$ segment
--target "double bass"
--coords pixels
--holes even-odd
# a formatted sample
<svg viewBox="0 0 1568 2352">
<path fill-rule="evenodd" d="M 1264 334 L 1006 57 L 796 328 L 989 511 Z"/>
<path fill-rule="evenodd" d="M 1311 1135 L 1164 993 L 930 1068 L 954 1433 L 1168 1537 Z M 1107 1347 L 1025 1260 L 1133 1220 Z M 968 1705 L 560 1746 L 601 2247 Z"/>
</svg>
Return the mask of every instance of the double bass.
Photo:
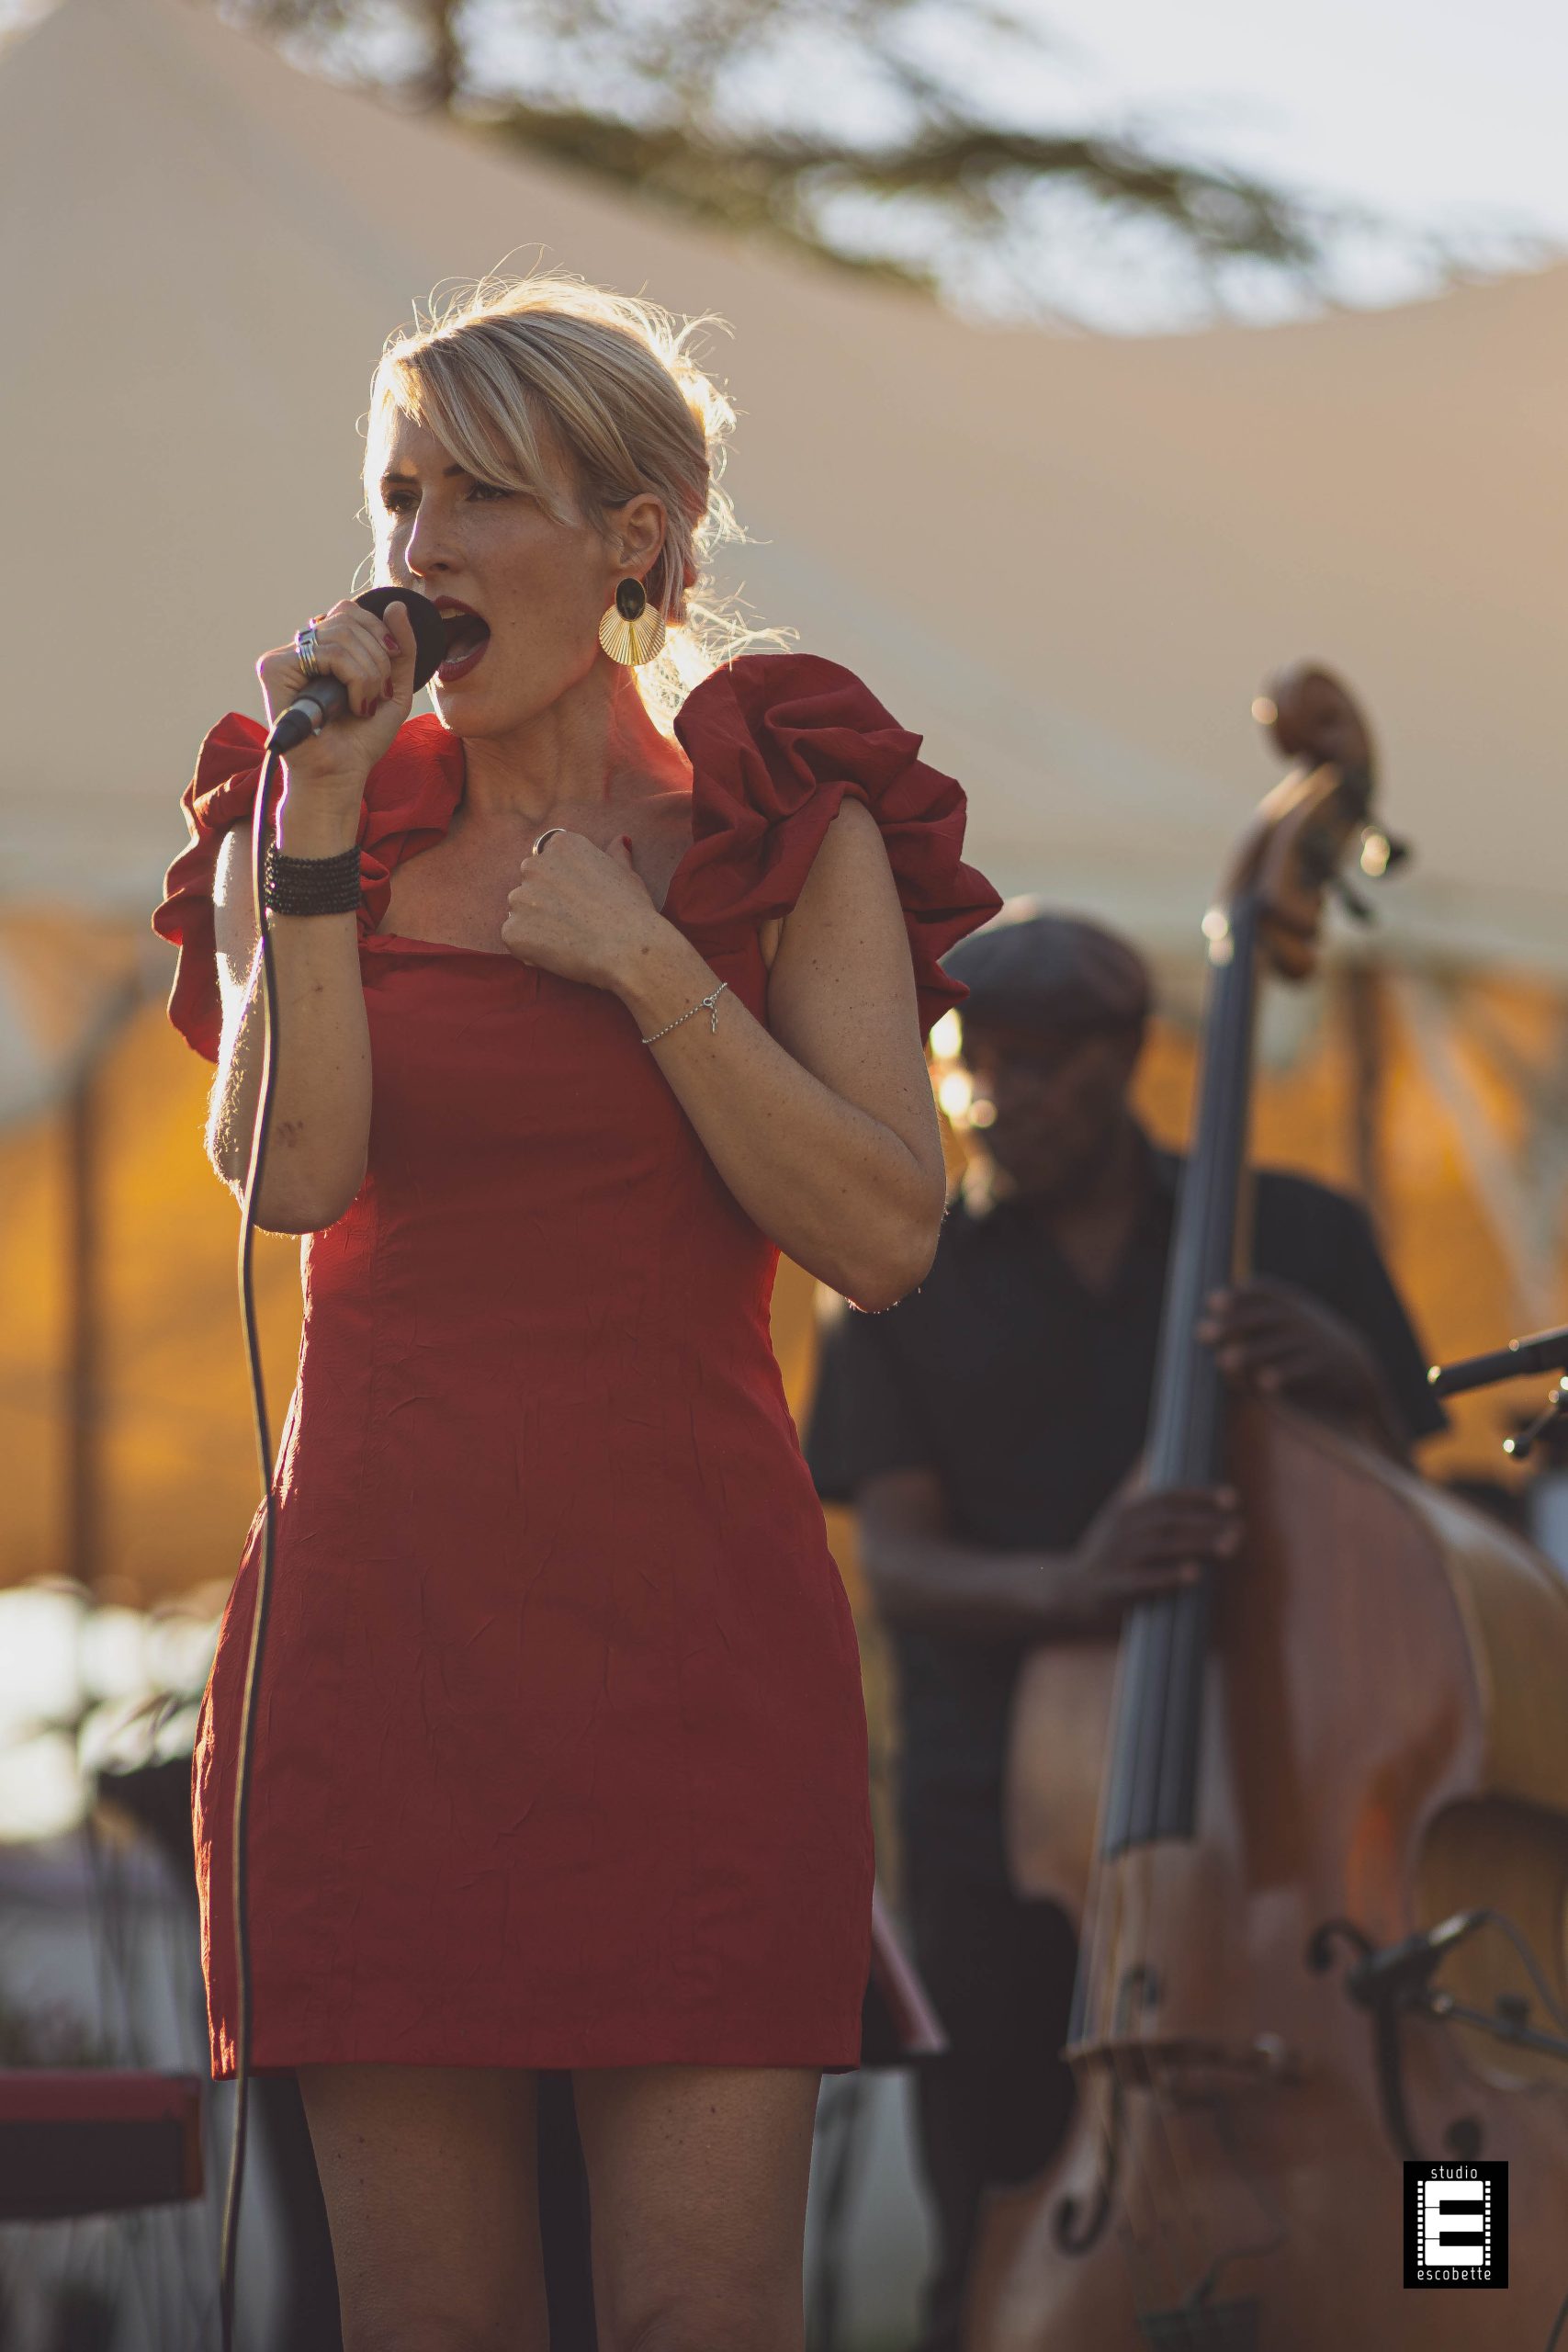
<svg viewBox="0 0 1568 2352">
<path fill-rule="evenodd" d="M 1078 2098 L 1067 2142 L 1043 2176 L 990 2198 L 971 2285 L 964 2352 L 1548 2352 L 1568 2301 L 1568 1585 L 1542 1555 L 1379 1450 L 1269 1397 L 1233 1398 L 1197 1329 L 1205 1300 L 1246 1272 L 1254 1019 L 1266 976 L 1300 982 L 1315 967 L 1325 897 L 1354 854 L 1374 874 L 1392 857 L 1373 813 L 1373 761 L 1367 727 L 1336 679 L 1304 668 L 1278 681 L 1266 718 L 1294 768 L 1263 802 L 1205 927 L 1211 964 L 1193 1139 L 1174 1230 L 1144 1478 L 1150 1487 L 1236 1488 L 1246 1530 L 1241 1554 L 1125 1614 L 1118 1642 L 1036 1649 L 1019 1678 L 1008 1771 L 1009 1861 L 1020 1893 L 1054 1897 L 1078 1923 L 1080 1959 L 1069 2045 Z M 1462 2292 L 1404 2286 L 1405 2159 L 1506 2162 L 1512 2212 L 1506 2288 Z"/>
</svg>

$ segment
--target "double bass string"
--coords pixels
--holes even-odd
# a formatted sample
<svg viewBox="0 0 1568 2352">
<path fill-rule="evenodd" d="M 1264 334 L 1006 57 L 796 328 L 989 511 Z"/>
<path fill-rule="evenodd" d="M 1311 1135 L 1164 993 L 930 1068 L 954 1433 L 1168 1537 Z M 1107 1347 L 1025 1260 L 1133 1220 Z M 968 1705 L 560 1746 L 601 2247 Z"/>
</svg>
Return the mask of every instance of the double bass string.
<svg viewBox="0 0 1568 2352">
<path fill-rule="evenodd" d="M 1174 2213 L 1190 2237 L 1190 2278 L 1199 2281 L 1204 2274 L 1204 2233 L 1192 2183 L 1192 2176 L 1179 2149 L 1179 2125 L 1174 2136 L 1165 2110 L 1161 2084 L 1163 2070 L 1156 2055 L 1143 2086 L 1170 2187 L 1169 2202 L 1155 2195 L 1156 2170 L 1147 2156 L 1134 2159 L 1134 2169 L 1143 2173 L 1146 2199 L 1160 2229 L 1169 2231 Z M 1146 1957 L 1139 1962 L 1139 1973 L 1158 1975 L 1152 1966 L 1155 1945 L 1148 1919 L 1149 1906 L 1146 1900 L 1142 1906 L 1139 1940 Z M 1172 2284 L 1168 2274 L 1161 2281 L 1163 2305 L 1169 2309 L 1184 2301 L 1190 2290 Z M 1149 1871 L 1151 1849 L 1145 1845 L 1138 1849 L 1138 1865 L 1145 1873 Z M 1129 1866 L 1124 1856 L 1117 1863 L 1124 1881 Z M 1179 2250 L 1168 2260 L 1180 2264 Z"/>
<path fill-rule="evenodd" d="M 1107 1858 L 1104 1849 L 1111 1804 L 1111 1772 L 1100 1775 L 1082 1980 L 1085 1995 L 1076 2023 L 1076 2039 L 1110 2050 L 1108 2064 L 1095 2066 L 1091 2082 L 1102 2103 L 1098 2135 L 1100 2175 L 1112 2199 L 1113 2230 L 1137 2310 L 1172 2305 L 1180 2299 L 1170 2274 L 1177 2258 L 1160 2240 L 1168 2228 L 1162 2199 L 1156 2196 L 1154 2167 L 1131 2151 L 1136 2135 L 1127 2128 L 1128 2109 L 1139 2086 L 1118 2048 L 1123 2024 L 1118 1995 L 1107 2008 L 1108 1986 L 1122 1943 L 1128 1899 L 1128 1857 Z M 1190 2180 L 1161 2115 L 1157 2117 L 1166 2168 L 1173 2183 L 1173 2207 L 1192 2232 L 1194 2252 L 1201 2248 Z M 1143 1682 L 1134 1661 L 1140 1617 L 1134 1615 L 1119 1655 L 1111 1710 L 1111 1724 L 1122 1726 L 1123 1703 L 1131 1705 Z M 1131 2218 L 1134 2188 L 1156 2221 L 1155 2232 L 1139 2228 Z"/>
<path fill-rule="evenodd" d="M 1195 1832 L 1197 1693 L 1209 1611 L 1185 1596 L 1143 1601 L 1125 1623 L 1114 1690 L 1111 1752 L 1100 1781 L 1080 2038 L 1108 2053 L 1100 2069 L 1111 2083 L 1100 2132 L 1101 2168 L 1127 2220 L 1115 2233 L 1137 2295 L 1149 2272 L 1168 2272 L 1181 2264 L 1179 2232 L 1190 2239 L 1186 2290 L 1165 2288 L 1163 2306 L 1176 2308 L 1200 2289 L 1210 2267 L 1193 2173 L 1183 2155 L 1184 2123 L 1168 2116 L 1158 2033 L 1145 2037 L 1141 2020 L 1154 1971 L 1156 1927 L 1147 1894 L 1153 1854 L 1162 1838 Z M 1234 1263 L 1257 978 L 1258 908 L 1250 889 L 1235 893 L 1227 915 L 1224 954 L 1213 953 L 1212 992 L 1206 1016 L 1193 1170 L 1168 1279 L 1148 1458 L 1154 1483 L 1213 1480 L 1218 1467 L 1224 1414 L 1217 1373 L 1195 1340 L 1198 1317 L 1221 1268 Z M 1146 2052 L 1142 2075 L 1122 2046 L 1137 2040 Z M 1134 1868 L 1144 1894 L 1132 1921 Z M 1140 2088 L 1147 2102 L 1147 2115 L 1131 2113 Z M 1149 2219 L 1134 2224 L 1134 2198 Z M 1135 1990 L 1140 2015 L 1123 2014 Z"/>
<path fill-rule="evenodd" d="M 1163 1482 L 1213 1482 L 1223 1469 L 1224 1406 L 1216 1365 L 1197 1344 L 1197 1321 L 1220 1269 L 1235 1273 L 1235 1251 L 1258 978 L 1258 905 L 1249 888 L 1232 900 L 1227 918 L 1227 956 L 1215 958 L 1215 989 L 1206 1020 L 1197 1143 L 1190 1181 L 1197 1184 L 1197 1227 L 1186 1222 L 1170 1272 L 1161 1347 L 1161 1414 L 1149 1451 Z M 1145 1901 L 1137 1929 L 1141 1961 L 1163 1997 L 1167 1988 L 1159 1961 L 1159 1908 L 1146 1892 L 1163 1837 L 1197 1835 L 1199 1736 L 1213 1566 L 1205 1566 L 1201 1589 L 1150 1603 L 1147 1664 L 1138 1697 L 1151 1722 L 1134 1724 L 1153 1773 L 1142 1815 L 1130 1826 L 1145 1877 Z M 1195 2192 L 1193 2170 L 1181 2155 L 1186 2122 L 1167 2115 L 1158 2029 L 1145 2089 L 1154 2137 L 1193 2246 L 1190 2294 L 1208 2277 L 1213 2217 Z"/>
<path fill-rule="evenodd" d="M 1126 2110 L 1132 2086 L 1124 2075 L 1115 2044 L 1120 2023 L 1113 2003 L 1106 2014 L 1106 1983 L 1122 1939 L 1125 1874 L 1117 1867 L 1113 1879 L 1104 1849 L 1110 1812 L 1111 1770 L 1106 1770 L 1100 1780 L 1085 1948 L 1080 1972 L 1083 2000 L 1075 1999 L 1074 2038 L 1084 2044 L 1109 2049 L 1108 2064 L 1096 2064 L 1088 2074 L 1084 2088 L 1100 2103 L 1098 2144 L 1100 2185 L 1111 2202 L 1111 2222 L 1137 2309 L 1146 2307 L 1152 2266 L 1147 2242 L 1132 2224 L 1120 2171 L 1127 2156 Z M 1142 1683 L 1135 1650 L 1137 1622 L 1134 1617 L 1120 1646 L 1111 1707 L 1112 1749 L 1121 1747 L 1124 1710 Z"/>
<path fill-rule="evenodd" d="M 1237 1207 L 1244 1159 L 1257 976 L 1258 907 L 1252 890 L 1235 893 L 1226 917 L 1225 954 L 1213 956 L 1211 999 L 1206 1013 L 1193 1162 L 1169 1274 L 1149 1453 L 1153 1476 L 1158 1483 L 1212 1482 L 1221 1470 L 1224 1411 L 1217 1370 L 1195 1338 L 1201 1306 L 1221 1268 L 1234 1269 Z M 1209 1617 L 1206 1584 L 1202 1593 L 1163 1598 L 1139 1607 L 1129 1633 L 1128 1702 L 1135 1715 L 1116 1744 L 1124 1751 L 1134 1742 L 1141 1761 L 1116 1866 L 1125 1883 L 1134 1849 L 1145 1883 L 1161 1840 L 1196 1835 L 1200 1767 L 1200 1701 Z M 1183 2160 L 1184 2122 L 1167 2116 L 1160 2035 L 1156 2026 L 1145 2085 L 1149 2130 L 1196 2257 L 1187 2294 L 1167 2299 L 1177 2305 L 1201 2290 L 1212 2267 L 1203 2248 L 1213 2243 L 1212 2214 L 1199 2211 L 1191 2169 Z M 1154 1967 L 1158 1923 L 1145 1896 L 1137 1925 L 1138 1968 L 1153 1977 L 1162 1998 L 1167 1988 Z M 1151 2193 L 1156 2168 L 1142 2151 Z"/>
<path fill-rule="evenodd" d="M 1122 1990 L 1117 1959 L 1122 1946 L 1129 1896 L 1129 1856 L 1125 1849 L 1111 1858 L 1105 1853 L 1115 1774 L 1108 1770 L 1100 1778 L 1095 1846 L 1098 1863 L 1091 1884 L 1092 1906 L 1081 2038 L 1108 2051 L 1108 2060 L 1095 2071 L 1105 2090 L 1100 2136 L 1100 2168 L 1114 2200 L 1115 2234 L 1137 2309 L 1172 2305 L 1179 2298 L 1170 2275 L 1175 2257 L 1163 2241 L 1168 2226 L 1165 2199 L 1156 2193 L 1156 2168 L 1135 2151 L 1140 2136 L 1131 2125 L 1130 2110 L 1139 2087 L 1134 2071 L 1119 2049 L 1128 2019 L 1122 2015 Z M 1130 1622 L 1119 1657 L 1112 1712 L 1118 1750 L 1135 1725 L 1136 1710 L 1147 1695 L 1148 1610 L 1158 1604 L 1145 1604 Z M 1172 2207 L 1192 2228 L 1190 2187 L 1161 2115 L 1158 2120 L 1165 2170 L 1173 2183 Z M 1134 2222 L 1135 2197 L 1153 2217 L 1154 2228 Z"/>
</svg>

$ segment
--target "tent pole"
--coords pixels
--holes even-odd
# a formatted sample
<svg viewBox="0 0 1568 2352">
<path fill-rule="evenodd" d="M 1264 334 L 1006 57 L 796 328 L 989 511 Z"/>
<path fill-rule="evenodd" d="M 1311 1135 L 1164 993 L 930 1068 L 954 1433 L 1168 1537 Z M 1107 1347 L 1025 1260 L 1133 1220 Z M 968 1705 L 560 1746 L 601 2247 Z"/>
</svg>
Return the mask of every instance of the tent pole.
<svg viewBox="0 0 1568 2352">
<path fill-rule="evenodd" d="M 67 1313 L 64 1393 L 64 1575 L 89 1591 L 96 1589 L 101 1570 L 101 1418 L 100 1413 L 102 1315 L 101 1250 L 101 1115 L 99 1055 L 85 1055 L 65 1101 L 66 1286 Z"/>
<path fill-rule="evenodd" d="M 1504 1139 L 1499 1136 L 1488 1103 L 1467 1063 L 1457 1035 L 1451 995 L 1429 978 L 1405 973 L 1393 983 L 1393 997 L 1431 1088 L 1449 1117 L 1459 1160 L 1467 1172 L 1510 1278 L 1513 1315 L 1517 1328 L 1528 1330 L 1550 1322 L 1555 1295 L 1554 1266 L 1534 1243 L 1529 1199 Z"/>
<path fill-rule="evenodd" d="M 66 1192 L 66 1343 L 63 1347 L 63 1409 L 66 1413 L 62 1511 L 64 1575 L 92 1593 L 104 1577 L 104 1183 L 108 1125 L 103 1091 L 110 1057 L 141 1001 L 141 978 L 131 968 L 107 992 L 83 1044 L 66 1095 L 66 1129 L 63 1133 L 63 1188 Z"/>
<path fill-rule="evenodd" d="M 96 1591 L 103 1575 L 104 1492 L 103 1464 L 105 1330 L 103 1211 L 107 1141 L 103 1089 L 109 1058 L 140 1002 L 141 989 L 134 969 L 109 992 L 79 1054 L 64 1100 L 65 1295 L 62 1478 L 63 1574 L 88 1591 Z"/>
</svg>

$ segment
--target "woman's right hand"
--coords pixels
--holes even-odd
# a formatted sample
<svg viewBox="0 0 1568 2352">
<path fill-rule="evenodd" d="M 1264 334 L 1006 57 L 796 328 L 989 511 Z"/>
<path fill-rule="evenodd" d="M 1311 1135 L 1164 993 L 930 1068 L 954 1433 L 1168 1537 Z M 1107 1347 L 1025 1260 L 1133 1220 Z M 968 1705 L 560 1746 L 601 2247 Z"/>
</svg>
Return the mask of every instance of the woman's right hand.
<svg viewBox="0 0 1568 2352">
<path fill-rule="evenodd" d="M 412 707 L 415 637 L 406 606 L 391 604 L 383 619 L 351 600 L 342 600 L 316 623 L 318 669 L 340 680 L 348 690 L 348 708 L 288 754 L 286 763 L 288 794 L 312 804 L 336 808 L 341 802 L 357 813 L 368 773 L 388 751 Z M 256 664 L 271 726 L 310 684 L 293 644 L 265 653 Z"/>
</svg>

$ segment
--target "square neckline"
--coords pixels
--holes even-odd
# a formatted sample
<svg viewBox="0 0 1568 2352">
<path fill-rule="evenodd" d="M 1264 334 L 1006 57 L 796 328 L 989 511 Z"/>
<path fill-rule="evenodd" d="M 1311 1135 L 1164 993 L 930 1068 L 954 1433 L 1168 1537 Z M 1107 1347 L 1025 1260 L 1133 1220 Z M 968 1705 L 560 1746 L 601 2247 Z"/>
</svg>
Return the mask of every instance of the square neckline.
<svg viewBox="0 0 1568 2352">
<path fill-rule="evenodd" d="M 439 953 L 494 958 L 517 964 L 524 969 L 538 968 L 521 964 L 507 948 L 490 949 L 376 928 L 361 933 L 361 944 L 380 941 Z M 666 885 L 664 894 L 655 911 L 663 919 L 677 921 L 670 912 L 682 875 L 699 844 L 694 830 L 695 773 L 693 767 L 693 782 L 687 793 L 694 820 L 686 842 Z M 445 841 L 467 787 L 466 749 L 462 752 L 462 778 L 439 840 Z M 720 673 L 715 671 L 686 696 L 682 706 L 682 715 L 694 698 Z M 400 858 L 388 881 L 405 865 L 415 863 L 418 857 L 429 854 L 429 850 L 420 850 L 411 858 Z M 433 842 L 430 850 L 440 844 Z"/>
</svg>

